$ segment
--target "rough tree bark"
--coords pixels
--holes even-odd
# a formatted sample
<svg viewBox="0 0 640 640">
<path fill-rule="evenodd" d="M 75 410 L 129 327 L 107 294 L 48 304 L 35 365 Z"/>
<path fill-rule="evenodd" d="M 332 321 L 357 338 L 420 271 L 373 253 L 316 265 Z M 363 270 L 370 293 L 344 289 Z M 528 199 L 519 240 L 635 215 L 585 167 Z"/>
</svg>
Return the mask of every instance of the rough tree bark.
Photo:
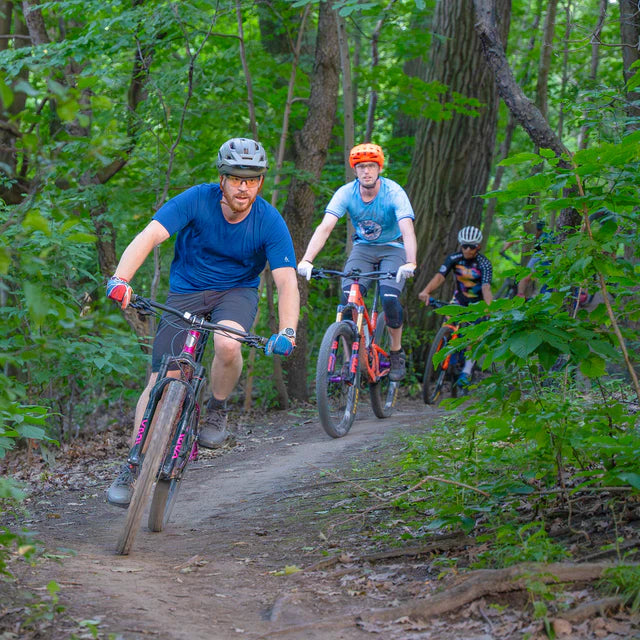
<svg viewBox="0 0 640 640">
<path fill-rule="evenodd" d="M 637 0 L 620 0 L 620 23 L 622 46 L 622 54 L 625 82 L 629 81 L 634 74 L 638 73 L 638 69 L 631 69 L 631 65 L 640 59 L 640 10 Z M 627 93 L 627 113 L 631 120 L 628 125 L 628 129 L 634 130 L 640 127 L 640 90 L 636 89 Z"/>
<path fill-rule="evenodd" d="M 296 173 L 292 179 L 283 213 L 292 235 L 299 259 L 311 235 L 314 213 L 315 197 L 313 182 L 318 180 L 325 163 L 337 106 L 339 71 L 339 52 L 335 13 L 329 3 L 323 2 L 319 5 L 318 28 L 314 67 L 312 72 L 308 114 L 303 129 L 294 136 L 294 148 Z M 308 400 L 306 377 L 299 373 L 306 371 L 307 349 L 306 321 L 300 324 L 296 349 L 285 365 L 287 376 L 287 387 L 291 398 L 302 401 Z M 308 286 L 303 282 L 300 287 L 301 305 L 306 305 L 308 297 Z"/>
<path fill-rule="evenodd" d="M 483 56 L 480 41 L 474 29 L 474 16 L 465 0 L 439 1 L 433 17 L 432 28 L 434 34 L 425 81 L 439 81 L 448 86 L 450 95 L 455 92 L 477 99 L 482 105 L 478 118 L 454 112 L 450 119 L 441 121 L 421 120 L 417 130 L 411 168 L 408 178 L 407 191 L 416 214 L 415 226 L 418 243 L 418 269 L 415 281 L 409 291 L 409 308 L 417 308 L 414 294 L 428 282 L 447 253 L 455 249 L 459 227 L 471 224 L 479 225 L 482 217 L 483 201 L 477 196 L 486 192 L 494 151 L 497 119 L 498 97 L 492 73 Z M 506 42 L 510 17 L 510 0 L 499 0 L 499 15 L 501 19 L 499 42 Z M 426 327 L 430 314 L 422 314 L 424 319 L 414 318 L 411 324 Z"/>
</svg>

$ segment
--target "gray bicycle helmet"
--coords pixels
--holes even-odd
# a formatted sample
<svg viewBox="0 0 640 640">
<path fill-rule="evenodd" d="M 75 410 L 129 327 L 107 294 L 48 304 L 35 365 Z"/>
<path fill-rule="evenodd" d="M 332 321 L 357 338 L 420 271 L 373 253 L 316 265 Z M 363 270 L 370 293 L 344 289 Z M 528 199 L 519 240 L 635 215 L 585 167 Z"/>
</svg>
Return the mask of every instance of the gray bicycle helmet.
<svg viewBox="0 0 640 640">
<path fill-rule="evenodd" d="M 254 177 L 264 175 L 268 169 L 268 165 L 266 153 L 263 147 L 259 142 L 246 138 L 232 138 L 224 143 L 218 152 L 217 165 L 220 175 L 235 175 L 241 177 Z"/>
<path fill-rule="evenodd" d="M 466 226 L 459 231 L 458 236 L 458 242 L 461 244 L 479 244 L 482 240 L 482 232 L 478 228 L 471 226 Z"/>
</svg>

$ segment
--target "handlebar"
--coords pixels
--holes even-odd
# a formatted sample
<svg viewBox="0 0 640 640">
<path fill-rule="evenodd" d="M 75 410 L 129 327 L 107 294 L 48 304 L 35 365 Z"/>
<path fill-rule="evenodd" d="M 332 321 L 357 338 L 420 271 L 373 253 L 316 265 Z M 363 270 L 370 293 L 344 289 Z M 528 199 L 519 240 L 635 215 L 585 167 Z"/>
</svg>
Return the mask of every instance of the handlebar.
<svg viewBox="0 0 640 640">
<path fill-rule="evenodd" d="M 361 278 L 382 279 L 391 279 L 397 277 L 395 272 L 374 271 L 368 272 L 360 272 L 357 268 L 347 272 L 329 269 L 319 268 L 313 268 L 311 274 L 311 279 L 325 279 L 332 276 L 350 278 L 357 281 Z"/>
<path fill-rule="evenodd" d="M 427 303 L 425 305 L 434 308 L 439 308 L 453 304 L 456 304 L 451 302 L 447 302 L 437 299 L 431 297 Z"/>
<path fill-rule="evenodd" d="M 135 309 L 142 314 L 146 314 L 153 313 L 153 307 L 172 314 L 178 317 L 196 329 L 206 331 L 222 333 L 247 345 L 256 348 L 263 349 L 269 339 L 264 337 L 248 333 L 240 329 L 226 325 L 207 321 L 203 316 L 199 316 L 186 311 L 182 311 L 178 309 L 132 293 L 131 301 L 129 306 Z"/>
<path fill-rule="evenodd" d="M 507 251 L 501 251 L 500 254 L 502 257 L 508 260 L 514 264 L 520 267 L 520 263 L 514 258 L 510 255 L 505 252 Z"/>
</svg>

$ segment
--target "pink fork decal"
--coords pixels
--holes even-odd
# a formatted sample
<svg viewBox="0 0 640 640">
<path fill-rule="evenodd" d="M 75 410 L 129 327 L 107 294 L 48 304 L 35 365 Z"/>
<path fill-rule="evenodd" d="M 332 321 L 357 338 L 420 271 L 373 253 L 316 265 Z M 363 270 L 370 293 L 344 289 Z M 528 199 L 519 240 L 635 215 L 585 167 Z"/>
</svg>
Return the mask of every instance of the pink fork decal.
<svg viewBox="0 0 640 640">
<path fill-rule="evenodd" d="M 173 452 L 172 459 L 174 459 L 178 458 L 185 435 L 184 433 L 179 436 L 179 437 Z"/>
<path fill-rule="evenodd" d="M 143 419 L 139 428 L 139 429 L 135 442 L 135 444 L 139 444 L 142 440 L 143 435 L 147 427 L 147 419 Z"/>
</svg>

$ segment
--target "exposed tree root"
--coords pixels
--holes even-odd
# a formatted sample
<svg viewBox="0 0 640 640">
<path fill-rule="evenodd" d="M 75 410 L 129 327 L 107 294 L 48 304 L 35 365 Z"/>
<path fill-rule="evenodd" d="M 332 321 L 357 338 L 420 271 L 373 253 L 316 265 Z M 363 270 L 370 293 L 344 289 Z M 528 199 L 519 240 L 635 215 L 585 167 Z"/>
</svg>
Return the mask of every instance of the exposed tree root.
<svg viewBox="0 0 640 640">
<path fill-rule="evenodd" d="M 496 594 L 526 589 L 532 580 L 545 583 L 589 582 L 600 578 L 606 569 L 616 566 L 612 563 L 597 563 L 581 564 L 559 563 L 548 564 L 526 563 L 498 570 L 481 570 L 472 572 L 468 577 L 447 590 L 427 598 L 414 600 L 406 604 L 388 609 L 377 609 L 361 614 L 359 618 L 362 622 L 370 622 L 389 621 L 405 617 L 425 619 L 431 617 L 445 614 L 461 607 L 479 598 Z"/>
<path fill-rule="evenodd" d="M 596 563 L 582 564 L 560 563 L 546 564 L 526 563 L 499 570 L 480 570 L 472 572 L 451 588 L 424 599 L 417 599 L 398 607 L 370 610 L 357 616 L 344 615 L 303 624 L 272 630 L 258 637 L 269 638 L 283 636 L 299 632 L 329 628 L 335 629 L 348 626 L 353 623 L 370 623 L 388 622 L 399 619 L 414 618 L 425 619 L 451 612 L 477 599 L 497 594 L 521 590 L 525 590 L 532 581 L 550 583 L 590 582 L 601 578 L 605 570 L 617 565 L 613 563 Z M 561 616 L 562 619 L 572 623 L 580 622 L 594 615 L 623 604 L 623 599 L 619 597 L 612 597 L 581 605 Z"/>
<path fill-rule="evenodd" d="M 305 568 L 304 572 L 320 571 L 334 566 L 340 562 L 351 562 L 355 563 L 372 562 L 393 558 L 404 557 L 415 557 L 438 551 L 442 551 L 460 548 L 475 543 L 474 539 L 460 534 L 441 536 L 429 544 L 412 547 L 401 548 L 356 556 L 347 560 L 342 554 L 323 559 Z"/>
<path fill-rule="evenodd" d="M 605 615 L 608 610 L 614 609 L 623 605 L 625 600 L 620 596 L 614 596 L 585 603 L 563 613 L 557 617 L 567 621 L 573 624 L 577 624 L 597 615 Z"/>
</svg>

